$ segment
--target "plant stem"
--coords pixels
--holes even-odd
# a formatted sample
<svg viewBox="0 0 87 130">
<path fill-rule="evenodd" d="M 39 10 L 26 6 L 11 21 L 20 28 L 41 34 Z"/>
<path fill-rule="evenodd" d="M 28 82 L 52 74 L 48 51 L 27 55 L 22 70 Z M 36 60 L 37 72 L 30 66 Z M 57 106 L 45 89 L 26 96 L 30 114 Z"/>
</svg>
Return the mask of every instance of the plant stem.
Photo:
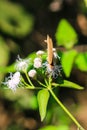
<svg viewBox="0 0 87 130">
<path fill-rule="evenodd" d="M 53 93 L 52 89 L 49 88 L 49 90 L 53 97 L 56 101 L 61 107 L 68 115 L 70 117 L 80 130 L 85 130 L 79 123 L 75 118 L 68 110 L 62 103 L 56 96 L 54 92 Z"/>
<path fill-rule="evenodd" d="M 26 71 L 25 74 L 27 78 L 28 81 L 33 88 L 35 88 L 30 79 Z"/>
<path fill-rule="evenodd" d="M 42 86 L 46 88 L 46 85 L 45 85 L 38 80 L 36 81 Z"/>
<path fill-rule="evenodd" d="M 31 86 L 32 85 L 27 84 L 23 78 L 21 78 L 23 85 L 27 86 L 25 87 L 27 88 L 32 89 L 36 88 Z"/>
</svg>

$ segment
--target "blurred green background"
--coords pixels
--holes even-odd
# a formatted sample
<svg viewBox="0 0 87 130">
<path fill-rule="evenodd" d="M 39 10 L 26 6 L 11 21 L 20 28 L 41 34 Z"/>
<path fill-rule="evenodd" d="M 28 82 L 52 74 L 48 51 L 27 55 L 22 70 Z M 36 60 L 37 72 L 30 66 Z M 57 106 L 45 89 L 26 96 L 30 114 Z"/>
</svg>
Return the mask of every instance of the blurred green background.
<svg viewBox="0 0 87 130">
<path fill-rule="evenodd" d="M 62 63 L 64 68 L 65 77 L 72 81 L 81 85 L 86 89 L 78 92 L 76 90 L 68 89 L 63 88 L 59 90 L 56 90 L 56 93 L 62 101 L 69 109 L 74 114 L 84 127 L 86 130 L 87 126 L 87 116 L 86 112 L 87 108 L 87 100 L 86 102 L 87 94 L 87 1 L 85 0 L 45 0 L 47 1 L 39 0 L 0 0 L 0 82 L 3 82 L 7 73 L 13 69 L 11 67 L 7 69 L 6 67 L 12 65 L 15 61 L 19 54 L 23 59 L 31 53 L 40 49 L 46 49 L 46 44 L 44 44 L 44 40 L 45 40 L 48 33 L 52 37 L 54 45 L 58 50 L 63 52 L 74 49 L 78 52 L 77 59 L 75 62 L 75 67 L 72 67 L 73 64 L 69 64 L 73 61 L 75 55 L 72 53 L 68 53 L 64 55 L 64 59 Z M 54 100 L 50 99 L 48 109 L 48 113 L 45 122 L 41 123 L 38 110 L 38 106 L 36 96 L 37 92 L 26 90 L 19 90 L 14 94 L 11 90 L 3 89 L 3 85 L 1 83 L 0 90 L 0 130 L 39 130 L 42 126 L 51 125 L 46 128 L 41 128 L 45 130 L 53 129 L 57 130 L 72 130 L 76 128 L 71 122 L 67 116 L 57 105 Z M 66 71 L 67 65 L 71 67 L 67 70 Z M 68 59 L 72 59 L 71 61 Z"/>
</svg>

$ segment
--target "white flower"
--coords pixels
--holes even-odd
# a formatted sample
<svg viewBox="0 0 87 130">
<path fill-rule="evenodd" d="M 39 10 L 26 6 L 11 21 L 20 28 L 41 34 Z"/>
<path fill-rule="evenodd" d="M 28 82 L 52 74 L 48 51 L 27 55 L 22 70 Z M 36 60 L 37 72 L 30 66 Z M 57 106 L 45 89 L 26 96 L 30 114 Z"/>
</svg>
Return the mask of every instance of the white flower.
<svg viewBox="0 0 87 130">
<path fill-rule="evenodd" d="M 40 50 L 35 53 L 39 56 L 40 56 L 44 54 L 44 51 Z"/>
<path fill-rule="evenodd" d="M 37 73 L 35 69 L 33 69 L 28 72 L 29 77 L 33 78 L 37 75 L 35 74 Z"/>
<path fill-rule="evenodd" d="M 61 65 L 56 65 L 53 67 L 52 74 L 53 78 L 55 79 L 59 76 L 61 76 L 61 72 L 62 68 Z"/>
<path fill-rule="evenodd" d="M 53 48 L 53 52 L 56 52 L 56 48 Z"/>
<path fill-rule="evenodd" d="M 17 62 L 15 66 L 17 71 L 22 71 L 27 70 L 29 62 L 29 59 L 21 59 L 18 55 L 18 59 L 16 60 Z"/>
<path fill-rule="evenodd" d="M 59 76 L 61 76 L 61 72 L 62 68 L 61 65 L 56 65 L 52 66 L 46 62 L 45 64 L 44 64 L 46 68 L 46 72 L 49 76 L 50 75 L 55 79 Z"/>
<path fill-rule="evenodd" d="M 35 68 L 39 68 L 42 67 L 42 62 L 41 58 L 35 58 L 34 61 L 34 66 Z"/>
<path fill-rule="evenodd" d="M 55 48 L 53 48 L 53 54 L 55 59 L 58 59 L 56 58 L 60 59 L 59 55 L 57 53 Z"/>
<path fill-rule="evenodd" d="M 13 90 L 14 92 L 16 90 L 20 82 L 20 72 L 18 72 L 14 73 L 12 76 L 12 73 L 8 79 L 10 79 L 5 83 L 8 87 L 9 88 Z"/>
<path fill-rule="evenodd" d="M 47 69 L 47 72 L 50 73 L 52 72 L 52 68 L 51 68 L 50 64 L 47 63 L 46 65 Z"/>
</svg>

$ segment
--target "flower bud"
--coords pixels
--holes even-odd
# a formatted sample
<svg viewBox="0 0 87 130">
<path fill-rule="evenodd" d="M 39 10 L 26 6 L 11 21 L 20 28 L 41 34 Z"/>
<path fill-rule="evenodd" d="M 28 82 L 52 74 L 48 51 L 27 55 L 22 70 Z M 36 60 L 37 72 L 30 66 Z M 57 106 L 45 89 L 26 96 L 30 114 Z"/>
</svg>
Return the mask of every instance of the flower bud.
<svg viewBox="0 0 87 130">
<path fill-rule="evenodd" d="M 42 67 L 42 60 L 39 58 L 35 58 L 34 61 L 34 66 L 35 68 L 39 68 Z"/>
<path fill-rule="evenodd" d="M 35 53 L 39 56 L 40 56 L 44 54 L 44 51 L 40 50 Z"/>
<path fill-rule="evenodd" d="M 37 72 L 35 72 L 37 71 L 33 69 L 28 72 L 29 77 L 34 78 L 35 77 Z"/>
</svg>

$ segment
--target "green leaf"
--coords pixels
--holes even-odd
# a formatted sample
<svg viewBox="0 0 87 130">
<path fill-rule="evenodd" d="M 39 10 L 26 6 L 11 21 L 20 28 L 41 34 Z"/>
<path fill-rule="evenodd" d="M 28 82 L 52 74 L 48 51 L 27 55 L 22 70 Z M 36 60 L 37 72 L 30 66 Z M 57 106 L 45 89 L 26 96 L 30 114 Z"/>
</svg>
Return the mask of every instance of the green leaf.
<svg viewBox="0 0 87 130">
<path fill-rule="evenodd" d="M 21 5 L 15 4 L 14 2 L 14 4 L 10 1 L 3 0 L 5 1 L 0 0 L 0 23 L 1 27 L 0 25 L 0 30 L 4 31 L 3 32 L 12 36 L 15 36 L 21 38 L 19 37 L 23 37 L 25 36 L 32 31 L 34 23 L 34 18 L 33 18 L 31 14 L 30 16 L 28 12 L 27 14 L 26 12 Z"/>
<path fill-rule="evenodd" d="M 84 89 L 83 87 L 77 84 L 70 81 L 64 80 L 64 83 L 59 85 L 61 86 L 59 87 L 65 87 L 77 89 L 81 90 Z"/>
<path fill-rule="evenodd" d="M 37 52 L 34 52 L 30 54 L 29 53 L 28 58 L 31 58 L 32 60 L 32 61 L 37 57 L 38 57 L 36 53 Z M 45 51 L 44 53 L 41 57 L 42 61 L 45 61 L 47 57 L 47 53 Z"/>
<path fill-rule="evenodd" d="M 72 50 L 70 51 L 64 52 L 62 56 L 61 62 L 62 64 L 63 70 L 66 76 L 69 77 L 70 75 L 71 70 L 73 66 L 74 60 L 77 54 L 78 53 L 74 50 Z"/>
<path fill-rule="evenodd" d="M 73 27 L 71 26 L 67 20 L 63 19 L 62 19 L 59 24 L 57 28 L 55 36 L 57 41 L 58 45 L 61 45 L 68 49 L 72 48 L 74 45 L 74 43 L 75 45 L 78 40 L 77 34 Z"/>
<path fill-rule="evenodd" d="M 43 128 L 39 129 L 40 130 L 69 130 L 69 127 L 65 125 L 54 126 L 50 125 L 48 126 L 47 126 Z"/>
<path fill-rule="evenodd" d="M 49 98 L 50 95 L 48 90 L 44 89 L 42 91 L 41 89 L 38 93 L 37 97 L 39 108 L 40 115 L 41 117 L 41 121 L 43 121 L 46 115 L 47 106 Z"/>
<path fill-rule="evenodd" d="M 36 56 L 36 52 L 32 52 L 34 53 L 30 53 L 27 58 L 31 58 L 33 61 L 35 57 L 36 59 L 37 54 Z"/>
<path fill-rule="evenodd" d="M 75 63 L 75 64 L 77 67 L 78 68 L 82 71 L 87 71 L 87 52 L 83 53 L 79 53 L 76 58 Z"/>
</svg>

